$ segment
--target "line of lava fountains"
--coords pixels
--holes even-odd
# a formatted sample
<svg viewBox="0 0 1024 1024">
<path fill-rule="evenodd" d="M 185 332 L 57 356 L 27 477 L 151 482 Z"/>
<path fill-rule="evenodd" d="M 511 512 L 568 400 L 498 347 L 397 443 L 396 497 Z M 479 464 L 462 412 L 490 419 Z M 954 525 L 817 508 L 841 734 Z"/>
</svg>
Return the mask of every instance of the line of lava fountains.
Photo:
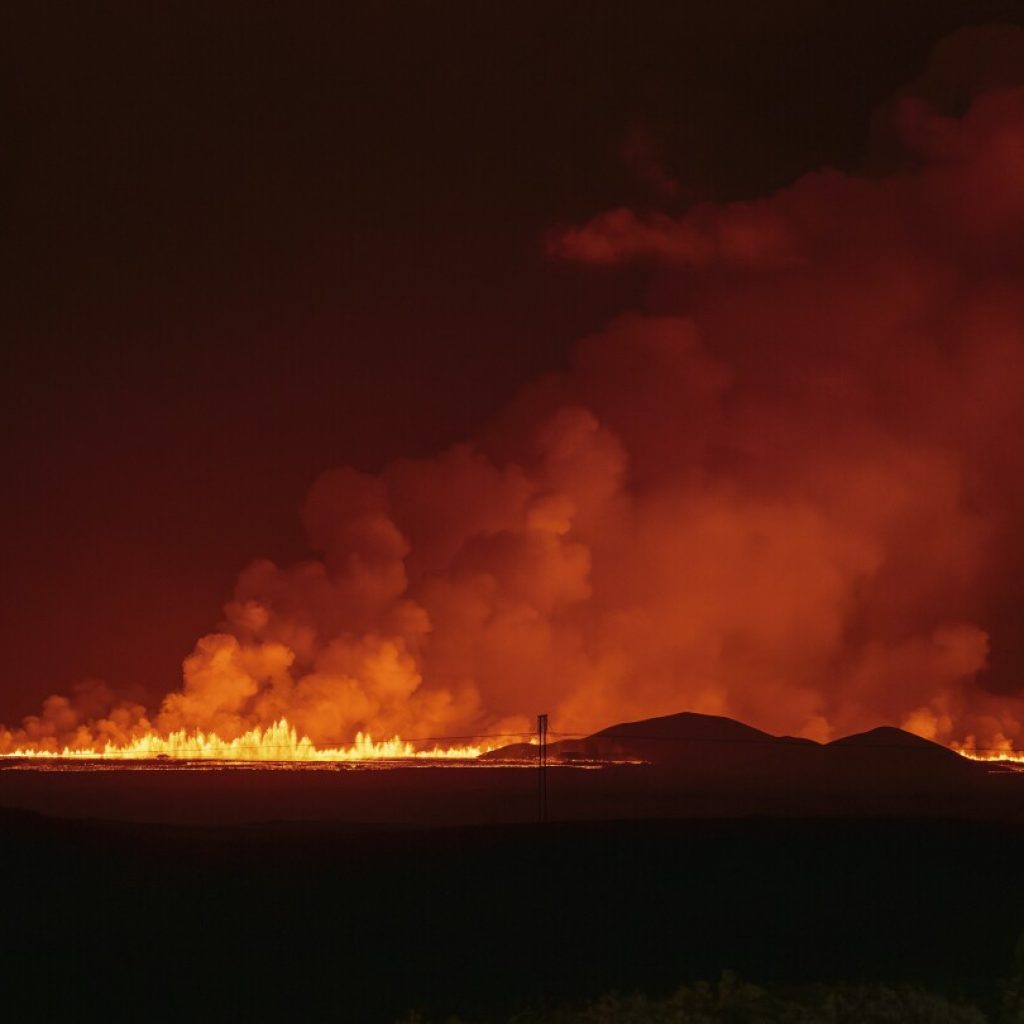
<svg viewBox="0 0 1024 1024">
<path fill-rule="evenodd" d="M 339 747 L 318 747 L 306 736 L 300 736 L 284 718 L 265 728 L 256 727 L 231 740 L 223 739 L 215 733 L 176 731 L 164 736 L 153 733 L 137 738 L 124 745 L 108 743 L 101 747 L 67 747 L 57 750 L 42 749 L 32 746 L 19 748 L 0 756 L 6 758 L 97 760 L 147 760 L 161 758 L 188 760 L 280 762 L 353 762 L 400 759 L 474 759 L 492 747 L 486 745 L 436 746 L 422 750 L 398 736 L 377 742 L 370 735 L 359 732 L 351 745 Z"/>
<path fill-rule="evenodd" d="M 50 749 L 36 745 L 21 747 L 0 755 L 0 759 L 89 760 L 116 760 L 139 761 L 165 758 L 184 761 L 257 762 L 361 762 L 412 759 L 439 760 L 472 760 L 500 744 L 494 743 L 442 746 L 437 739 L 431 747 L 421 747 L 396 735 L 390 739 L 378 741 L 360 731 L 350 745 L 337 747 L 316 746 L 308 736 L 301 736 L 284 718 L 264 728 L 257 726 L 233 739 L 225 740 L 213 732 L 178 730 L 163 736 L 152 732 L 120 746 L 109 742 L 104 745 Z M 965 758 L 976 761 L 1024 764 L 1024 754 L 1007 741 L 1001 748 L 979 748 L 970 743 L 952 744 L 950 748 Z"/>
</svg>

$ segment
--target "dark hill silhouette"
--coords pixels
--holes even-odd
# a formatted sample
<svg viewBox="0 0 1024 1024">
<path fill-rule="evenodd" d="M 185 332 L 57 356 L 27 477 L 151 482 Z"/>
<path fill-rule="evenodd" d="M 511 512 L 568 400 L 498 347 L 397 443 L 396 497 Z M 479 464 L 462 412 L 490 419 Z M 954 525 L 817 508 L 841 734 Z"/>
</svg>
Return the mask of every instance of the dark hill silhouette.
<svg viewBox="0 0 1024 1024">
<path fill-rule="evenodd" d="M 726 717 L 684 712 L 678 714 L 616 724 L 585 737 L 559 741 L 548 745 L 548 757 L 551 762 L 639 760 L 679 783 L 714 789 L 738 787 L 784 789 L 790 792 L 833 791 L 840 793 L 941 790 L 977 779 L 983 768 L 942 746 L 894 727 L 884 726 L 822 744 L 803 738 L 773 735 Z M 516 744 L 482 755 L 491 760 L 536 757 L 536 745 Z"/>
<path fill-rule="evenodd" d="M 790 759 L 794 746 L 793 741 L 780 738 L 727 717 L 684 712 L 678 714 L 616 724 L 589 736 L 580 745 L 585 756 L 600 759 L 610 757 L 635 757 L 656 765 L 686 767 L 690 773 L 730 774 L 746 771 L 762 764 L 774 754 Z"/>
<path fill-rule="evenodd" d="M 613 725 L 593 734 L 591 738 L 604 737 L 677 740 L 682 739 L 701 741 L 773 741 L 778 738 L 768 733 L 727 717 L 689 712 L 675 714 Z"/>
<path fill-rule="evenodd" d="M 660 763 L 690 756 L 693 747 L 731 745 L 797 743 L 818 746 L 811 741 L 777 737 L 727 717 L 684 712 L 677 714 L 630 722 L 619 723 L 587 736 L 548 743 L 549 759 L 621 760 L 628 759 Z M 524 756 L 536 756 L 536 745 L 517 743 L 481 755 L 489 759 L 514 758 Z"/>
<path fill-rule="evenodd" d="M 879 789 L 888 786 L 931 790 L 948 788 L 985 772 L 985 766 L 970 761 L 945 747 L 895 727 L 884 726 L 838 739 L 826 746 L 831 778 L 837 785 L 858 786 L 864 789 Z"/>
<path fill-rule="evenodd" d="M 937 749 L 950 756 L 962 760 L 956 753 L 931 741 L 893 726 L 880 726 L 864 732 L 854 734 L 831 741 L 827 746 L 834 747 L 910 748 L 921 750 L 929 749 L 933 751 Z"/>
</svg>

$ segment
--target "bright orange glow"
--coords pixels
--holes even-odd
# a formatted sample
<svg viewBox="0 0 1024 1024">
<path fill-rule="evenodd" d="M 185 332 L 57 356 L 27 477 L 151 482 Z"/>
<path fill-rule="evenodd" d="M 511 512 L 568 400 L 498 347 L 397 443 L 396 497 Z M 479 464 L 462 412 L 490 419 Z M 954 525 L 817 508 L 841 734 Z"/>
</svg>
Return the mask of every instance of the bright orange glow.
<svg viewBox="0 0 1024 1024">
<path fill-rule="evenodd" d="M 1000 746 L 981 750 L 977 749 L 969 742 L 963 745 L 955 743 L 951 745 L 952 749 L 963 756 L 975 761 L 990 762 L 1007 762 L 1019 764 L 1024 764 L 1024 750 L 1017 750 L 1009 740 L 1004 740 Z"/>
<path fill-rule="evenodd" d="M 419 748 L 397 736 L 376 742 L 370 735 L 358 733 L 352 745 L 341 747 L 316 747 L 307 736 L 300 736 L 284 718 L 264 729 L 257 727 L 231 740 L 225 740 L 214 733 L 180 730 L 164 736 L 153 733 L 139 737 L 124 745 L 107 744 L 103 746 L 48 749 L 30 745 L 0 755 L 5 758 L 145 760 L 164 757 L 183 760 L 248 761 L 275 762 L 288 761 L 317 762 L 350 762 L 414 758 L 458 760 L 475 758 L 494 746 L 477 745 Z"/>
</svg>

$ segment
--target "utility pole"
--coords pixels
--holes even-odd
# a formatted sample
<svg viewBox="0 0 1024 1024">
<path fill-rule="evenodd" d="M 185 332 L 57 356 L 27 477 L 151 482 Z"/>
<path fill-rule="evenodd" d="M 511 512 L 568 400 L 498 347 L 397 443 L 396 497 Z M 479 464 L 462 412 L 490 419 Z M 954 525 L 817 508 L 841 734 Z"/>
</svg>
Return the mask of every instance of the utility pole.
<svg viewBox="0 0 1024 1024">
<path fill-rule="evenodd" d="M 546 823 L 548 814 L 547 801 L 547 746 L 548 714 L 539 714 L 537 718 L 538 750 L 538 819 L 540 823 Z"/>
</svg>

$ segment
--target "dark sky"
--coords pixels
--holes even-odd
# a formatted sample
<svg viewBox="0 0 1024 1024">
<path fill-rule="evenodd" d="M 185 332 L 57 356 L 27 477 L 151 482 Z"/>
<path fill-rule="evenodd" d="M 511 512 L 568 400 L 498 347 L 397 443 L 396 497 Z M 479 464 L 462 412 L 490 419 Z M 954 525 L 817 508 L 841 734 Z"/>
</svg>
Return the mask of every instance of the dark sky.
<svg viewBox="0 0 1024 1024">
<path fill-rule="evenodd" d="M 858 167 L 872 107 L 920 73 L 933 43 L 959 26 L 994 21 L 1022 23 L 1024 4 L 1004 2 L 713 2 L 599 5 L 325 4 L 21 4 L 3 14 L 4 210 L 3 538 L 2 643 L 6 658 L 0 721 L 33 711 L 41 697 L 87 675 L 158 694 L 173 686 L 195 638 L 216 624 L 238 570 L 255 555 L 290 560 L 304 553 L 296 509 L 319 470 L 345 463 L 372 471 L 395 456 L 426 454 L 467 435 L 527 380 L 562 363 L 571 343 L 629 305 L 643 285 L 636 273 L 599 274 L 553 263 L 544 256 L 544 233 L 609 207 L 761 195 L 822 164 Z M 682 185 L 675 199 L 659 192 L 634 155 L 645 143 Z"/>
</svg>

